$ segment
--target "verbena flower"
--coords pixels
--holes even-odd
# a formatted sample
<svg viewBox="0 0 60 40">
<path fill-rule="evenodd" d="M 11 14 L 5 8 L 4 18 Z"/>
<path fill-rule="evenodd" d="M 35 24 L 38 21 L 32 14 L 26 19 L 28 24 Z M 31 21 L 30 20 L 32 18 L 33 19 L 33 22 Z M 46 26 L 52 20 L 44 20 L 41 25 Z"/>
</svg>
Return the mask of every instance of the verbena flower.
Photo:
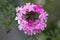
<svg viewBox="0 0 60 40">
<path fill-rule="evenodd" d="M 17 15 L 15 19 L 16 20 L 18 20 L 19 27 L 18 25 L 19 30 L 23 30 L 25 33 L 26 34 L 31 35 L 35 35 L 39 33 L 44 30 L 44 29 L 46 26 L 47 18 L 48 14 L 47 13 L 42 7 L 42 5 L 37 5 L 29 3 L 26 3 L 26 5 L 19 7 L 19 5 L 16 9 L 17 14 L 15 15 Z"/>
</svg>

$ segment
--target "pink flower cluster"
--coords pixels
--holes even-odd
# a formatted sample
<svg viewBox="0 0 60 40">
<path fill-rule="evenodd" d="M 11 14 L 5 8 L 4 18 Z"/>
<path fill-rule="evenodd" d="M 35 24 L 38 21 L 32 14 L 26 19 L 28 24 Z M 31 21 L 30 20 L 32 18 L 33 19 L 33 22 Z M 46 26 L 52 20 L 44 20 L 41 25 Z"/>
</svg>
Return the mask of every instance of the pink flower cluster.
<svg viewBox="0 0 60 40">
<path fill-rule="evenodd" d="M 37 5 L 29 3 L 26 3 L 26 5 L 19 7 L 19 5 L 16 9 L 17 14 L 15 15 L 17 15 L 15 19 L 16 20 L 18 20 L 19 27 L 18 25 L 19 30 L 23 30 L 25 33 L 26 34 L 31 35 L 35 35 L 39 33 L 44 30 L 44 29 L 46 26 L 47 18 L 48 14 L 47 13 L 42 7 L 42 5 Z M 34 20 L 31 19 L 27 21 L 26 19 L 27 18 L 23 16 L 29 13 L 27 12 L 31 12 L 31 11 L 39 13 L 38 19 L 34 21 Z"/>
</svg>

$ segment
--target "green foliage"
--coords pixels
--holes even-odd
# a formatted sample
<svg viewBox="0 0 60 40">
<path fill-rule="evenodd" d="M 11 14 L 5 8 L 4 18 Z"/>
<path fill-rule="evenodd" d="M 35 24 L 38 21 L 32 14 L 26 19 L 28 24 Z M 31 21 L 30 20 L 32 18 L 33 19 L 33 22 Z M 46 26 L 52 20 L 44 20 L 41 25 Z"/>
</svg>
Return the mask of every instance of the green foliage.
<svg viewBox="0 0 60 40">
<path fill-rule="evenodd" d="M 16 15 L 15 8 L 18 4 L 19 3 L 15 0 L 11 1 L 13 0 L 0 0 L 0 10 L 1 12 L 0 23 L 2 23 L 2 24 L 6 30 L 8 34 L 9 31 L 10 33 L 10 28 L 9 28 L 13 23 L 14 22 L 16 21 L 14 20 Z"/>
</svg>

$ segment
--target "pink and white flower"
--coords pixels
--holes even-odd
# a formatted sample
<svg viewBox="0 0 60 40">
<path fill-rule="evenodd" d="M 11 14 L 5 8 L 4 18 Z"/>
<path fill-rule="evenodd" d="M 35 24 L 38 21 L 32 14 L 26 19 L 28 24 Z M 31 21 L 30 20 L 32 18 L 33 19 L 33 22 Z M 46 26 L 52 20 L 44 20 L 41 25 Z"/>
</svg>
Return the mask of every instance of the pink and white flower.
<svg viewBox="0 0 60 40">
<path fill-rule="evenodd" d="M 47 12 L 43 9 L 42 5 L 37 5 L 29 3 L 26 3 L 26 5 L 19 7 L 19 5 L 16 9 L 17 14 L 15 15 L 17 15 L 15 19 L 16 20 L 18 20 L 19 27 L 18 25 L 19 30 L 23 30 L 26 34 L 30 35 L 34 35 L 39 33 L 44 30 L 45 26 L 46 28 L 47 16 L 48 16 Z"/>
</svg>

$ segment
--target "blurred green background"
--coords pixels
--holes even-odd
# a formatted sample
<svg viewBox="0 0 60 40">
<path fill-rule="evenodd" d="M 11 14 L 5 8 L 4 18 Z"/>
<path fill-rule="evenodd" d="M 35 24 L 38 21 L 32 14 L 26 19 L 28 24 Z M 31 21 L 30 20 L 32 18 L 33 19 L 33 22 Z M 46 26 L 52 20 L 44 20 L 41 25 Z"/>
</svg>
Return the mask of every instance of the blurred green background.
<svg viewBox="0 0 60 40">
<path fill-rule="evenodd" d="M 0 0 L 0 25 L 4 25 L 3 26 L 8 34 L 11 30 L 10 27 L 11 25 L 15 25 L 18 26 L 17 22 L 15 20 L 16 13 L 15 8 L 18 6 L 24 5 L 25 3 L 29 2 L 37 4 L 42 4 L 43 7 L 47 12 L 49 14 L 48 19 L 47 26 L 43 32 L 38 36 L 37 37 L 38 40 L 60 40 L 60 0 Z M 26 40 L 30 39 L 32 38 L 29 38 Z M 8 19 L 8 20 L 7 21 L 7 19 Z"/>
</svg>

